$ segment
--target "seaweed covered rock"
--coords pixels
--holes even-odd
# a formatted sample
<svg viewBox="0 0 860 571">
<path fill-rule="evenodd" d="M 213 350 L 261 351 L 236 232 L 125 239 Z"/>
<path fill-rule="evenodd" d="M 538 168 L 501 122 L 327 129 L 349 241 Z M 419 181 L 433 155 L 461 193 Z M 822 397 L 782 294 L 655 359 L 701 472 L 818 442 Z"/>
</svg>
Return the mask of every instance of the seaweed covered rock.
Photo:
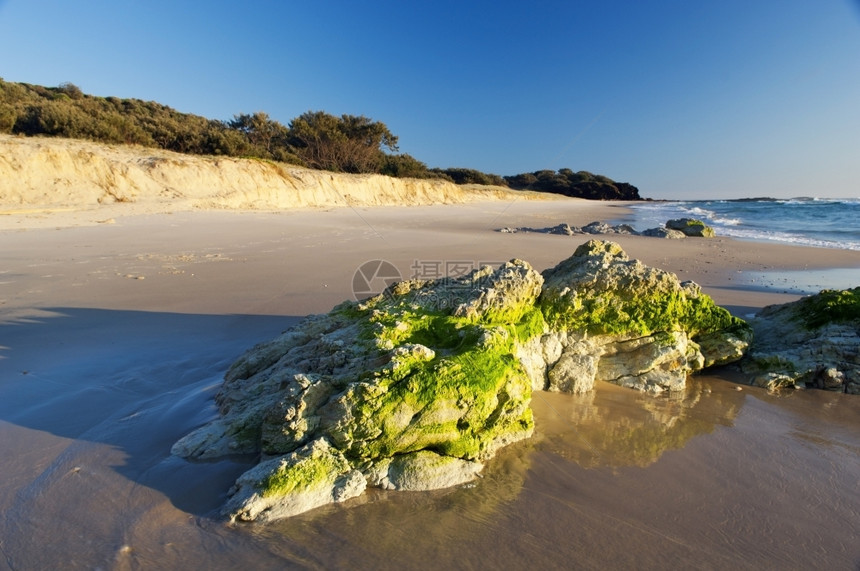
<svg viewBox="0 0 860 571">
<path fill-rule="evenodd" d="M 545 282 L 539 305 L 547 325 L 547 333 L 542 337 L 549 390 L 579 393 L 591 390 L 595 381 L 600 380 L 651 392 L 674 391 L 683 389 L 688 374 L 706 367 L 736 361 L 742 357 L 751 339 L 751 330 L 745 323 L 717 305 L 692 282 L 680 282 L 675 275 L 630 259 L 617 243 L 593 240 L 577 248 L 573 256 L 542 273 Z"/>
<path fill-rule="evenodd" d="M 766 307 L 751 322 L 755 332 L 755 342 L 742 363 L 743 370 L 752 375 L 754 384 L 771 389 L 783 387 L 807 388 L 814 387 L 860 395 L 860 287 L 846 290 L 827 290 L 791 303 Z"/>
<path fill-rule="evenodd" d="M 220 417 L 176 442 L 172 453 L 191 459 L 215 458 L 233 454 L 259 454 L 261 462 L 238 479 L 223 512 L 232 519 L 263 521 L 293 515 L 324 504 L 343 501 L 362 493 L 367 486 L 398 490 L 424 490 L 453 486 L 473 479 L 500 448 L 530 436 L 534 428 L 530 401 L 533 388 L 584 393 L 599 379 L 650 392 L 682 389 L 689 372 L 740 357 L 748 341 L 749 327 L 715 305 L 694 283 L 680 283 L 674 275 L 631 261 L 616 243 L 593 240 L 577 249 L 572 257 L 541 275 L 527 263 L 516 259 L 495 270 L 488 266 L 463 277 L 428 281 L 408 280 L 391 285 L 383 294 L 362 302 L 345 302 L 324 315 L 311 316 L 275 339 L 252 348 L 231 366 L 216 397 Z"/>
<path fill-rule="evenodd" d="M 224 511 L 233 517 L 244 520 L 269 521 L 301 513 L 320 506 L 345 500 L 359 495 L 365 490 L 367 482 L 361 472 L 353 468 L 341 452 L 331 447 L 325 439 L 318 439 L 292 453 L 263 461 L 239 477 Z"/>
<path fill-rule="evenodd" d="M 190 458 L 212 458 L 235 453 L 260 453 L 264 461 L 239 479 L 224 513 L 231 518 L 263 520 L 286 516 L 361 493 L 368 484 L 390 489 L 428 489 L 451 486 L 474 478 L 486 460 L 501 447 L 532 435 L 531 381 L 514 355 L 516 346 L 543 323 L 535 304 L 543 278 L 525 262 L 514 260 L 494 271 L 489 266 L 461 278 L 429 281 L 409 280 L 392 285 L 385 293 L 360 303 L 346 302 L 325 315 L 312 316 L 274 340 L 254 347 L 231 367 L 216 398 L 221 417 L 175 443 L 173 453 Z"/>
<path fill-rule="evenodd" d="M 715 236 L 715 232 L 712 227 L 707 226 L 703 221 L 697 219 L 685 218 L 668 220 L 665 225 L 667 229 L 681 231 L 685 236 L 698 237 L 705 237 L 707 238 Z"/>
</svg>

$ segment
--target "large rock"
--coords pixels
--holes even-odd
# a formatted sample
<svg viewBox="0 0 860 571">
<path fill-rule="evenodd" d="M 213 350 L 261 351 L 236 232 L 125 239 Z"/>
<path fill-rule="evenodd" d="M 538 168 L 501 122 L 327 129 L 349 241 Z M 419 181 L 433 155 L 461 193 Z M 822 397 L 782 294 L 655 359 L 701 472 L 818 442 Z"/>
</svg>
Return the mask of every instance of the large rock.
<svg viewBox="0 0 860 571">
<path fill-rule="evenodd" d="M 360 493 L 367 483 L 385 488 L 417 490 L 451 486 L 472 479 L 499 448 L 532 435 L 531 380 L 514 354 L 518 344 L 535 336 L 543 322 L 535 304 L 543 278 L 525 262 L 513 261 L 494 271 L 489 266 L 460 279 L 399 282 L 383 294 L 361 303 L 346 302 L 325 315 L 312 316 L 276 339 L 253 348 L 231 367 L 216 398 L 222 417 L 179 440 L 172 451 L 187 458 L 212 458 L 233 453 L 261 453 L 265 461 L 240 479 L 225 512 L 231 518 L 263 520 L 286 516 Z"/>
<path fill-rule="evenodd" d="M 806 388 L 811 387 L 860 394 L 860 287 L 841 291 L 827 290 L 792 303 L 770 306 L 762 310 L 752 322 L 755 333 L 755 341 L 742 365 L 744 371 L 752 375 L 754 384 L 771 389 L 782 387 Z"/>
<path fill-rule="evenodd" d="M 666 229 L 681 231 L 684 235 L 694 237 L 715 237 L 715 232 L 712 227 L 707 226 L 703 221 L 697 219 L 685 218 L 670 220 L 666 222 Z"/>
<path fill-rule="evenodd" d="M 680 282 L 674 274 L 646 266 L 639 261 L 629 259 L 620 246 L 612 242 L 592 240 L 578 248 L 573 256 L 543 273 L 545 283 L 539 304 L 547 324 L 547 333 L 542 337 L 549 390 L 573 392 L 589 391 L 596 381 L 606 381 L 650 392 L 675 391 L 682 389 L 688 374 L 708 366 L 728 363 L 741 358 L 750 341 L 751 331 L 746 324 L 719 307 L 692 282 Z M 532 377 L 538 386 L 542 379 Z"/>
<path fill-rule="evenodd" d="M 345 302 L 325 315 L 311 316 L 276 339 L 254 347 L 232 365 L 216 398 L 221 417 L 180 439 L 171 451 L 186 458 L 205 459 L 240 453 L 261 455 L 261 463 L 238 479 L 223 513 L 233 519 L 268 521 L 360 495 L 367 485 L 396 490 L 424 490 L 457 485 L 475 478 L 487 461 L 502 447 L 532 435 L 531 390 L 542 389 L 582 393 L 601 380 L 652 392 L 683 389 L 687 373 L 739 357 L 747 342 L 748 327 L 717 306 L 692 283 L 681 284 L 674 275 L 629 260 L 617 243 L 592 241 L 580 247 L 572 257 L 540 275 L 524 261 L 514 260 L 493 271 L 489 266 L 461 278 L 429 281 L 409 280 L 391 285 L 383 294 L 362 302 Z"/>
</svg>

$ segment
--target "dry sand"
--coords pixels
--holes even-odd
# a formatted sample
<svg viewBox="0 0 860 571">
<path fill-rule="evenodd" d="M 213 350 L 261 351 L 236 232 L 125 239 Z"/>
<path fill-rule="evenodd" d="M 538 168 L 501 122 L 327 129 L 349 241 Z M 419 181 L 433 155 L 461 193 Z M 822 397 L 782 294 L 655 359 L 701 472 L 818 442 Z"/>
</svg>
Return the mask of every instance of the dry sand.
<svg viewBox="0 0 860 571">
<path fill-rule="evenodd" d="M 534 201 L 515 200 L 439 206 L 351 208 L 273 212 L 193 211 L 123 216 L 123 204 L 112 205 L 111 224 L 87 225 L 105 212 L 97 209 L 84 221 L 76 211 L 2 216 L 0 272 L 0 568 L 275 568 L 441 568 L 610 567 L 804 568 L 853 569 L 860 561 L 856 532 L 860 514 L 860 398 L 815 390 L 775 396 L 748 386 L 739 391 L 726 371 L 696 378 L 683 399 L 659 399 L 608 386 L 587 397 L 536 394 L 537 438 L 505 450 L 474 486 L 427 494 L 376 494 L 267 527 L 229 527 L 211 518 L 234 478 L 246 468 L 249 459 L 194 464 L 169 456 L 171 443 L 215 414 L 212 399 L 225 368 L 248 346 L 270 338 L 306 314 L 325 311 L 351 295 L 355 269 L 368 260 L 388 260 L 404 275 L 523 258 L 541 270 L 568 256 L 586 237 L 498 233 L 494 228 L 614 221 L 626 213 L 615 205 L 572 200 Z M 632 256 L 697 282 L 720 303 L 742 316 L 769 304 L 794 300 L 797 295 L 747 285 L 743 276 L 751 270 L 860 268 L 860 252 L 798 248 L 718 239 L 677 241 L 621 236 L 616 238 Z"/>
</svg>

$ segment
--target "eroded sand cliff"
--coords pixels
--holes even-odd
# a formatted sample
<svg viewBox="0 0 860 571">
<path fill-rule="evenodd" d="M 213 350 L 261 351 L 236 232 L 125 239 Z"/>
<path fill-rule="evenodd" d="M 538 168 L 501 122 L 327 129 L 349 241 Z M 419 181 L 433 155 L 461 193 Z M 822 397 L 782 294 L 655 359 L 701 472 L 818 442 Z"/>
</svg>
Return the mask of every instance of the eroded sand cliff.
<svg viewBox="0 0 860 571">
<path fill-rule="evenodd" d="M 471 185 L 461 186 L 439 180 L 399 179 L 381 175 L 356 175 L 313 170 L 261 160 L 194 156 L 135 146 L 112 146 L 77 140 L 46 138 L 30 138 L 0 135 L 0 211 L 7 213 L 37 209 L 89 209 L 118 203 L 135 205 L 158 211 L 159 206 L 173 210 L 201 209 L 275 209 L 311 207 L 452 204 L 498 199 L 510 200 L 513 196 L 534 198 L 542 195 L 496 187 Z"/>
</svg>

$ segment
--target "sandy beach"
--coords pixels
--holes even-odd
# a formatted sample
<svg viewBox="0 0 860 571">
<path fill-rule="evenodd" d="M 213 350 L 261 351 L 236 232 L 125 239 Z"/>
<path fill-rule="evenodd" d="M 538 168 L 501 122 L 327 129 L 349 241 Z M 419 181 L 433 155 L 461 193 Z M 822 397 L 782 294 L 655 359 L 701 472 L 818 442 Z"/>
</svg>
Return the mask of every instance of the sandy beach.
<svg viewBox="0 0 860 571">
<path fill-rule="evenodd" d="M 682 398 L 657 398 L 607 385 L 584 397 L 541 393 L 534 395 L 537 436 L 503 450 L 476 485 L 431 493 L 375 493 L 269 526 L 229 526 L 212 516 L 235 478 L 249 466 L 250 458 L 194 464 L 169 455 L 174 441 L 216 415 L 212 398 L 227 367 L 244 349 L 274 336 L 307 314 L 323 312 L 353 295 L 355 271 L 367 261 L 388 260 L 404 278 L 520 258 L 542 270 L 569 256 L 587 237 L 497 232 L 502 227 L 538 227 L 625 219 L 624 205 L 569 199 L 531 201 L 514 199 L 451 205 L 349 207 L 276 211 L 154 210 L 129 216 L 121 203 L 90 211 L 16 212 L 0 216 L 0 496 L 0 568 L 236 568 L 483 568 L 566 567 L 855 569 L 860 562 L 856 531 L 860 515 L 860 398 L 813 390 L 777 395 L 735 383 L 730 369 L 696 377 Z M 748 281 L 747 273 L 860 268 L 860 252 L 741 242 L 725 238 L 672 240 L 612 235 L 632 257 L 699 283 L 717 302 L 744 317 L 767 305 L 798 299 L 767 280 Z"/>
</svg>

